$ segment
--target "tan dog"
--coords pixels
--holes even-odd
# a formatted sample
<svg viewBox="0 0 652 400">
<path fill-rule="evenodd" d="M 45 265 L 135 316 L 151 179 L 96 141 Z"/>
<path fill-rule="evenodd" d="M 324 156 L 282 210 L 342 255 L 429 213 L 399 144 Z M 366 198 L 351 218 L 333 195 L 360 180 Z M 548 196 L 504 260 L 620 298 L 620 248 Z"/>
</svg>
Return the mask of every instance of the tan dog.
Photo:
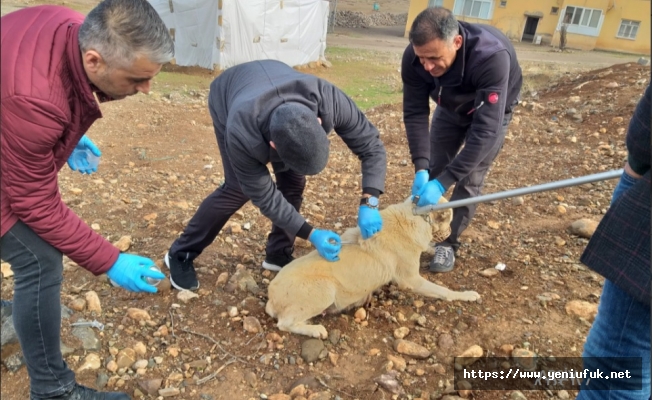
<svg viewBox="0 0 652 400">
<path fill-rule="evenodd" d="M 343 242 L 352 242 L 356 244 L 343 244 L 338 262 L 329 262 L 322 258 L 316 250 L 291 262 L 282 269 L 269 285 L 266 312 L 278 321 L 277 326 L 280 330 L 324 339 L 328 336 L 324 326 L 306 324 L 309 319 L 325 312 L 334 313 L 365 304 L 374 291 L 391 282 L 397 283 L 401 289 L 407 289 L 424 296 L 446 300 L 477 301 L 481 296 L 474 291 L 456 292 L 435 284 L 420 276 L 419 271 L 421 254 L 428 249 L 431 240 L 440 241 L 450 235 L 451 209 L 432 212 L 427 216 L 414 215 L 412 202 L 408 199 L 403 203 L 392 205 L 381 211 L 383 230 L 367 240 L 362 240 L 359 228 L 350 228 L 340 236 Z"/>
</svg>

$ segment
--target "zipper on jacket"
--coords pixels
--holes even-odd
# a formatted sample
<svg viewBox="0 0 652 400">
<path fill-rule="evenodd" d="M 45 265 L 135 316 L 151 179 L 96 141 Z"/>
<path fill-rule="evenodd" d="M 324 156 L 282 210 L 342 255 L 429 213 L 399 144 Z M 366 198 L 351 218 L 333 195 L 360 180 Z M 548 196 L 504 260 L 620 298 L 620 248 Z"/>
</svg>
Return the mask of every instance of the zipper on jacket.
<svg viewBox="0 0 652 400">
<path fill-rule="evenodd" d="M 443 86 L 440 86 L 440 87 L 438 95 L 438 105 L 441 105 L 441 95 L 443 88 Z"/>
</svg>

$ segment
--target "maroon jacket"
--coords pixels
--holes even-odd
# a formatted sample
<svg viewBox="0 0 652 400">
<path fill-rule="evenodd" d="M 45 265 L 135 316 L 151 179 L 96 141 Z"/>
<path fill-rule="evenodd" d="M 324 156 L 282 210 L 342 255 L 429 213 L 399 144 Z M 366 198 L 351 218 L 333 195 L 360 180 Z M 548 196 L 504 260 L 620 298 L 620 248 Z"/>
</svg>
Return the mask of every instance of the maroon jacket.
<svg viewBox="0 0 652 400">
<path fill-rule="evenodd" d="M 58 6 L 38 6 L 13 12 L 1 18 L 0 71 L 1 118 L 0 135 L 0 228 L 2 237 L 19 219 L 31 228 L 36 234 L 80 265 L 96 275 L 106 272 L 115 262 L 120 251 L 92 229 L 64 204 L 59 191 L 57 174 L 65 165 L 76 144 L 94 121 L 102 116 L 90 83 L 84 71 L 78 41 L 78 32 L 84 18 L 83 14 Z"/>
</svg>

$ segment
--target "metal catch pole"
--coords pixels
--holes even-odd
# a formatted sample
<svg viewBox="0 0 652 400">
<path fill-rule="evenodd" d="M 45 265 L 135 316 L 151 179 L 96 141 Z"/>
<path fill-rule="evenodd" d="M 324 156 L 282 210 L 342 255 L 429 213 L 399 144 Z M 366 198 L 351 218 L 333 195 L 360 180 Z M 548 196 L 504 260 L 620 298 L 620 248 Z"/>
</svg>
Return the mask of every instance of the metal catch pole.
<svg viewBox="0 0 652 400">
<path fill-rule="evenodd" d="M 624 171 L 624 169 L 616 170 L 553 182 L 532 186 L 509 190 L 480 196 L 472 198 L 421 207 L 416 207 L 412 210 L 415 215 L 425 214 L 431 211 L 453 208 L 503 199 L 562 188 L 580 185 L 593 182 L 618 178 L 621 176 Z"/>
</svg>

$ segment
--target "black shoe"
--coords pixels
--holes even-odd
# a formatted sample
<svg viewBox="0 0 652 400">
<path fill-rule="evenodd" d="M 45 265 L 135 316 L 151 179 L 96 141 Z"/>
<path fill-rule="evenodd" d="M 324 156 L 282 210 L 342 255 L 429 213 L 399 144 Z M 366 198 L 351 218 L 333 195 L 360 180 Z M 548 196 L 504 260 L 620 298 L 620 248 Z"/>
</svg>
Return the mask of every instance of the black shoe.
<svg viewBox="0 0 652 400">
<path fill-rule="evenodd" d="M 193 263 L 193 260 L 188 259 L 188 254 L 183 255 L 179 253 L 171 255 L 169 253 L 165 255 L 164 261 L 170 272 L 170 282 L 172 286 L 179 290 L 194 290 L 198 289 L 199 285 Z"/>
<path fill-rule="evenodd" d="M 294 257 L 291 255 L 292 251 L 288 251 L 280 254 L 267 255 L 262 265 L 263 268 L 272 271 L 279 271 L 286 265 L 293 261 Z"/>
<path fill-rule="evenodd" d="M 63 395 L 52 398 L 48 400 L 132 400 L 132 398 L 127 394 L 123 392 L 100 392 L 78 384 L 76 384 L 71 391 Z M 37 400 L 37 398 L 32 397 L 31 400 Z"/>
<path fill-rule="evenodd" d="M 442 273 L 452 271 L 454 267 L 455 261 L 454 251 L 452 247 L 444 246 L 435 246 L 435 255 L 429 266 L 429 271 L 435 273 Z"/>
</svg>

